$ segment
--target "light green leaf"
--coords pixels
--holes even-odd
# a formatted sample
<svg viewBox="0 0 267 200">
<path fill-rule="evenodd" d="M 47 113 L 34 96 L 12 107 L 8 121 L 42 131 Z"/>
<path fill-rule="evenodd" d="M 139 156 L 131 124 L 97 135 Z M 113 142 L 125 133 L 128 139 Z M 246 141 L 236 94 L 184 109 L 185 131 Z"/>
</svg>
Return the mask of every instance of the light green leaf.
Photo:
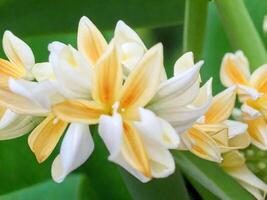
<svg viewBox="0 0 267 200">
<path fill-rule="evenodd" d="M 189 177 L 193 179 L 197 182 L 203 187 L 215 195 L 219 198 L 225 200 L 234 200 L 238 199 L 247 200 L 253 200 L 254 198 L 245 190 L 233 179 L 228 175 L 215 163 L 201 159 L 188 152 L 183 152 L 175 151 L 174 154 L 176 159 L 176 163 L 185 174 Z"/>
<path fill-rule="evenodd" d="M 85 175 L 72 175 L 67 178 L 62 184 L 57 184 L 50 180 L 34 185 L 30 187 L 7 194 L 0 196 L 0 200 L 36 200 L 34 199 L 43 200 L 59 200 L 63 199 L 80 200 L 88 200 L 86 199 L 94 200 L 98 199 L 94 193 L 94 191 L 87 186 L 91 184 Z"/>
</svg>

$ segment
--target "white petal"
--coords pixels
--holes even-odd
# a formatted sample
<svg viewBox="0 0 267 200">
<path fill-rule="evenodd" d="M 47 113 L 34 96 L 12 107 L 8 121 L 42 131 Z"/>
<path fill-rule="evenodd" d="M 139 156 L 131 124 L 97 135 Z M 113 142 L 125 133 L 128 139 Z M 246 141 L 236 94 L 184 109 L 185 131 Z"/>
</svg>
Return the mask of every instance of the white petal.
<svg viewBox="0 0 267 200">
<path fill-rule="evenodd" d="M 130 173 L 143 182 L 146 182 L 150 180 L 148 177 L 146 177 L 141 173 L 129 165 L 123 156 L 121 152 L 123 143 L 123 133 L 122 120 L 120 114 L 116 114 L 111 117 L 106 115 L 101 116 L 99 124 L 99 133 L 105 144 L 110 153 L 109 160 L 120 165 L 120 166 L 124 168 Z"/>
<path fill-rule="evenodd" d="M 10 78 L 9 81 L 9 87 L 11 91 L 15 93 L 25 97 L 29 99 L 34 103 L 32 104 L 37 104 L 41 106 L 45 109 L 49 111 L 51 109 L 51 105 L 55 103 L 57 103 L 63 100 L 63 99 L 62 95 L 60 95 L 56 87 L 50 81 L 34 82 L 21 79 L 14 79 Z"/>
<path fill-rule="evenodd" d="M 242 85 L 238 85 L 239 92 L 238 90 L 238 92 L 240 96 L 239 95 L 239 99 L 242 103 L 243 102 L 248 99 L 251 99 L 256 100 L 263 95 L 256 90 L 256 89 Z"/>
<path fill-rule="evenodd" d="M 189 70 L 178 76 L 176 76 L 162 83 L 159 89 L 150 104 L 150 107 L 156 108 L 155 109 L 164 107 L 164 108 L 168 107 L 169 108 L 175 108 L 191 103 L 198 94 L 199 86 L 199 80 L 198 82 L 199 75 L 199 71 L 203 63 L 204 62 L 199 62 L 193 67 L 189 69 Z"/>
<path fill-rule="evenodd" d="M 157 116 L 158 116 L 168 121 L 179 133 L 184 131 L 188 128 L 207 111 L 212 101 L 212 91 L 211 87 L 212 79 L 210 79 L 205 85 L 201 87 L 200 91 L 197 97 L 192 104 L 180 107 L 176 109 L 158 109 L 152 108 L 151 110 L 155 112 Z"/>
<path fill-rule="evenodd" d="M 131 42 L 139 44 L 146 50 L 146 48 L 144 44 L 136 32 L 127 25 L 122 21 L 120 21 L 122 20 L 118 21 L 115 30 L 115 34 L 114 39 L 115 37 L 115 42 L 119 45 L 120 45 Z"/>
<path fill-rule="evenodd" d="M 140 107 L 139 112 L 141 120 L 136 122 L 135 123 L 135 127 L 139 130 L 137 131 L 141 134 L 145 141 L 149 141 L 152 143 L 156 143 L 161 145 L 169 149 L 176 149 L 180 143 L 180 139 L 174 128 L 166 121 L 157 117 L 154 113 L 149 110 L 141 108 Z"/>
<path fill-rule="evenodd" d="M 146 142 L 145 144 L 147 152 L 150 162 L 152 174 L 153 177 L 158 178 L 163 178 L 168 176 L 172 174 L 175 170 L 175 163 L 173 158 L 169 150 L 164 147 L 160 145 L 155 145 L 155 144 L 150 142 Z"/>
<path fill-rule="evenodd" d="M 53 69 L 50 63 L 46 62 L 42 63 L 38 63 L 34 65 L 32 69 L 32 73 L 35 78 L 38 82 L 51 79 L 54 79 L 55 77 L 53 70 Z"/>
<path fill-rule="evenodd" d="M 3 38 L 3 48 L 5 53 L 9 60 L 18 65 L 23 66 L 26 70 L 30 71 L 31 69 L 35 63 L 35 61 L 33 53 L 30 47 L 24 42 L 9 31 L 5 31 Z"/>
<path fill-rule="evenodd" d="M 58 87 L 62 94 L 68 98 L 83 98 L 87 99 L 90 97 L 91 81 L 92 70 L 90 65 L 86 61 L 77 50 L 70 46 L 67 46 L 61 43 L 54 42 L 49 45 L 50 54 L 49 57 L 49 61 L 52 66 L 58 83 Z"/>
<path fill-rule="evenodd" d="M 247 124 L 240 122 L 231 120 L 227 120 L 222 123 L 225 124 L 228 128 L 228 137 L 231 138 L 232 138 L 238 135 L 246 133 L 248 126 Z"/>
<path fill-rule="evenodd" d="M 192 52 L 188 52 L 184 54 L 176 61 L 176 62 L 174 66 L 174 75 L 177 76 L 181 74 L 189 69 L 194 66 L 194 59 L 193 54 Z"/>
<path fill-rule="evenodd" d="M 241 107 L 241 112 L 242 110 L 244 119 L 250 120 L 255 119 L 261 116 L 261 113 L 253 108 L 246 104 L 243 104 Z"/>
<path fill-rule="evenodd" d="M 5 115 L 4 116 L 5 119 L 2 118 L 1 121 L 0 136 L 0 140 L 4 140 L 16 138 L 28 133 L 32 130 L 41 122 L 42 118 L 16 114 L 11 111 L 7 110 Z"/>
<path fill-rule="evenodd" d="M 57 182 L 62 182 L 67 175 L 74 170 L 84 163 L 89 157 L 93 151 L 94 147 L 94 145 L 92 137 L 90 133 L 89 126 L 85 124 L 77 123 L 72 123 L 69 127 L 63 140 L 61 146 L 60 150 L 60 154 L 57 156 L 52 165 L 52 175 L 53 179 Z"/>
</svg>

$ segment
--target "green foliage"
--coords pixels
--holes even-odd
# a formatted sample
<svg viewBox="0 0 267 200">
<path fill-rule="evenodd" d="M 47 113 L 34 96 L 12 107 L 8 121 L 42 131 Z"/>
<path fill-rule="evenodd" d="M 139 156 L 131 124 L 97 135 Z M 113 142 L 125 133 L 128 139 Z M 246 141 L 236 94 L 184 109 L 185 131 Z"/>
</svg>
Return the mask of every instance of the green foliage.
<svg viewBox="0 0 267 200">
<path fill-rule="evenodd" d="M 95 200 L 97 199 L 93 191 L 88 190 L 88 185 L 90 185 L 90 183 L 87 177 L 83 175 L 71 175 L 61 184 L 54 183 L 53 181 L 46 181 L 27 188 L 14 192 L 4 195 L 0 196 L 0 200 L 29 200 L 29 199 L 48 200 L 63 199 L 68 200 L 84 200 L 86 199 Z"/>
<path fill-rule="evenodd" d="M 207 190 L 215 195 L 219 198 L 225 200 L 234 200 L 238 199 L 247 200 L 253 200 L 254 198 L 246 191 L 233 179 L 228 175 L 215 163 L 210 162 L 199 158 L 188 152 L 179 152 L 174 152 L 177 164 L 185 174 L 203 187 Z"/>
<path fill-rule="evenodd" d="M 6 0 L 1 2 L 0 7 L 0 16 L 1 20 L 0 29 L 1 34 L 4 30 L 9 29 L 17 33 L 25 35 L 29 35 L 74 32 L 77 28 L 77 24 L 81 16 L 85 15 L 90 17 L 102 30 L 112 29 L 118 20 L 126 20 L 131 26 L 138 27 L 158 27 L 182 23 L 184 13 L 184 0 L 175 1 L 175 0 L 168 1 L 154 0 L 155 1 L 149 0 L 145 1 L 141 0 L 89 0 L 38 0 L 25 0 L 21 1 L 13 0 Z"/>
</svg>

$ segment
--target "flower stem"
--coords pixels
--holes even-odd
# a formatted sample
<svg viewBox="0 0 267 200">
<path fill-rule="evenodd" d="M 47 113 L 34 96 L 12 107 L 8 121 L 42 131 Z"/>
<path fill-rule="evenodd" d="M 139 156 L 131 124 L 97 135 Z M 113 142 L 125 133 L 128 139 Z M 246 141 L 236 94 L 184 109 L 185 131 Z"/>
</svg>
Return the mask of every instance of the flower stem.
<svg viewBox="0 0 267 200">
<path fill-rule="evenodd" d="M 183 50 L 184 52 L 189 51 L 193 51 L 194 55 L 197 60 L 201 58 L 204 40 L 206 27 L 207 16 L 208 0 L 186 0 L 185 10 L 184 29 L 183 46 Z"/>
<path fill-rule="evenodd" d="M 252 70 L 267 62 L 267 57 L 266 50 L 262 41 L 252 21 L 246 8 L 243 0 L 215 0 L 219 15 L 221 19 L 231 45 L 235 49 L 241 49 L 249 59 Z"/>
</svg>

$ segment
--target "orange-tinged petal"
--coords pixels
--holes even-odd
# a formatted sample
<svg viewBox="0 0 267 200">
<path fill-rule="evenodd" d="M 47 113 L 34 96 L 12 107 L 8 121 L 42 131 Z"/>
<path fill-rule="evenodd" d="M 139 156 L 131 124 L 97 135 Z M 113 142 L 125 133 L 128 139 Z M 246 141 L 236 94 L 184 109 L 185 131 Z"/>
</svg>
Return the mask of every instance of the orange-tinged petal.
<svg viewBox="0 0 267 200">
<path fill-rule="evenodd" d="M 224 121 L 228 119 L 230 116 L 234 108 L 236 97 L 236 87 L 233 86 L 216 95 L 213 99 L 212 103 L 209 109 L 205 115 L 205 119 L 206 123 L 219 123 Z"/>
<path fill-rule="evenodd" d="M 123 78 L 122 73 L 122 68 L 119 61 L 118 53 L 113 42 L 112 42 L 105 53 L 103 55 L 99 60 L 96 65 L 94 69 L 93 84 L 92 93 L 94 100 L 100 103 L 110 107 L 113 105 L 118 96 L 119 91 L 122 85 Z"/>
<path fill-rule="evenodd" d="M 78 39 L 77 43 L 78 45 L 78 49 L 88 61 L 90 64 L 94 65 L 103 53 L 107 47 L 107 43 L 100 31 L 97 28 L 87 17 L 82 17 L 80 20 L 78 30 Z"/>
<path fill-rule="evenodd" d="M 127 79 L 124 85 L 121 93 L 119 103 L 120 101 L 120 108 L 128 109 L 132 107 L 142 107 L 146 105 L 152 98 L 155 94 L 159 86 L 161 73 L 163 66 L 163 54 L 162 45 L 158 44 L 151 48 L 147 52 L 142 59 L 138 64 L 133 70 L 130 75 Z"/>
<path fill-rule="evenodd" d="M 151 169 L 148 158 L 146 150 L 141 138 L 140 138 L 139 134 L 133 126 L 128 122 L 124 121 L 123 123 L 124 135 L 124 144 L 122 152 L 125 158 L 132 167 L 133 167 L 142 173 L 147 177 L 151 177 Z"/>
<path fill-rule="evenodd" d="M 29 136 L 28 141 L 28 143 L 31 149 L 35 155 L 39 163 L 40 163 L 46 160 L 52 152 L 66 128 L 68 124 L 68 123 L 61 120 L 59 120 L 52 114 L 50 114 L 47 118 L 36 127 Z"/>
<path fill-rule="evenodd" d="M 260 67 L 255 70 L 252 75 L 250 79 L 250 84 L 256 89 L 260 92 L 265 93 L 267 92 L 267 65 L 264 65 Z"/>
<path fill-rule="evenodd" d="M 220 72 L 220 77 L 222 82 L 224 86 L 228 87 L 232 85 L 237 84 L 247 85 L 250 74 L 249 69 L 248 62 L 246 58 L 242 52 L 238 50 L 235 54 L 229 53 L 226 54 L 223 59 Z"/>
<path fill-rule="evenodd" d="M 251 138 L 253 144 L 257 146 L 258 148 L 266 150 L 267 148 L 267 127 L 266 122 L 265 122 L 263 117 L 261 116 L 257 118 L 252 120 L 248 120 L 244 121 L 248 124 L 248 132 Z"/>
<path fill-rule="evenodd" d="M 53 106 L 53 110 L 56 116 L 62 120 L 69 122 L 81 122 L 90 124 L 94 124 L 97 123 L 101 114 L 105 114 L 107 111 L 100 105 L 92 101 L 82 100 L 66 100 L 66 101 L 56 104 Z"/>
<path fill-rule="evenodd" d="M 0 75 L 2 76 L 6 76 L 15 78 L 19 78 L 23 77 L 26 73 L 26 71 L 22 66 L 16 65 L 6 60 L 2 59 L 0 59 Z"/>
<path fill-rule="evenodd" d="M 187 132 L 182 135 L 182 138 L 187 147 L 189 147 L 189 150 L 196 155 L 204 159 L 216 162 L 221 162 L 221 157 L 220 150 L 217 144 L 212 138 L 212 137 L 208 135 L 204 132 L 195 128 L 190 128 Z"/>
</svg>

